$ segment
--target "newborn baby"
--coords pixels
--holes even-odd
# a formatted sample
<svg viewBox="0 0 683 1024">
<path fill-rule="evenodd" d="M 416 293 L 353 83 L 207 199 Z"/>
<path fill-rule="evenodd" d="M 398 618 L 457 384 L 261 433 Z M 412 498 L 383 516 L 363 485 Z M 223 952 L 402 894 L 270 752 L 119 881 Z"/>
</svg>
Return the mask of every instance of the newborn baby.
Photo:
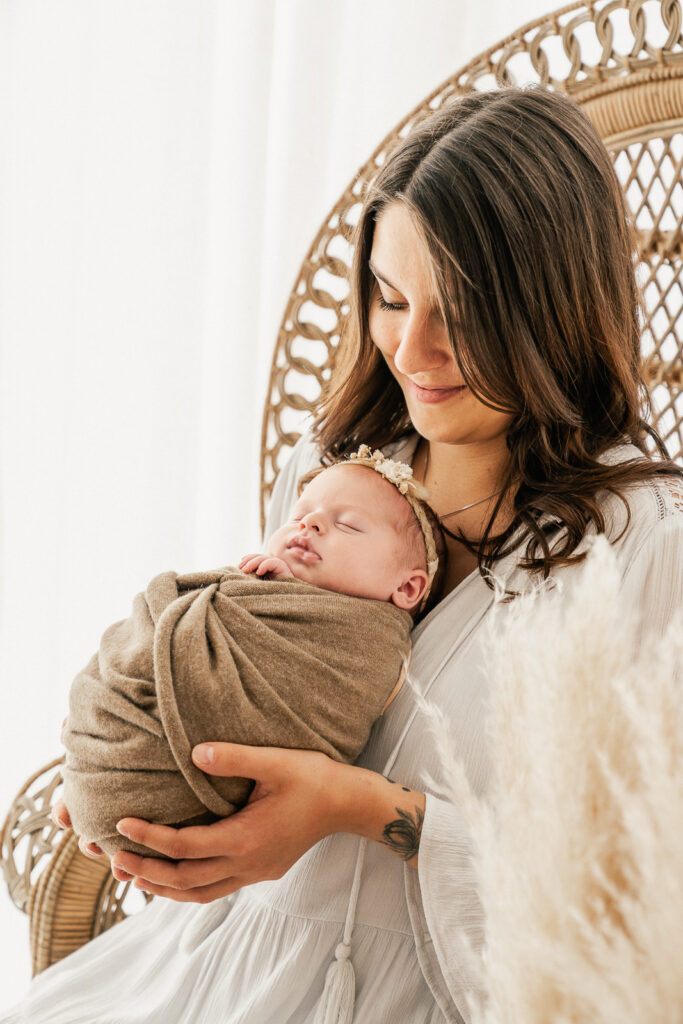
<svg viewBox="0 0 683 1024">
<path fill-rule="evenodd" d="M 296 578 L 323 588 L 352 596 L 389 601 L 397 607 L 412 611 L 423 601 L 429 580 L 423 531 L 411 506 L 398 489 L 376 472 L 358 472 L 359 460 L 355 459 L 346 464 L 338 464 L 314 473 L 293 509 L 289 521 L 271 536 L 266 554 L 246 555 L 238 565 L 246 573 L 266 574 L 275 579 Z"/>
<path fill-rule="evenodd" d="M 353 761 L 367 742 L 371 726 L 400 686 L 409 654 L 413 614 L 424 609 L 437 571 L 438 524 L 409 468 L 363 446 L 350 460 L 318 471 L 303 490 L 288 522 L 272 535 L 265 554 L 244 556 L 239 568 L 187 575 L 161 574 L 135 599 L 131 616 L 104 632 L 99 651 L 73 683 L 65 742 L 64 797 L 75 831 L 111 854 L 120 849 L 151 853 L 117 834 L 116 821 L 131 815 L 166 824 L 205 824 L 232 813 L 246 802 L 253 784 L 250 780 L 207 776 L 192 764 L 191 749 L 199 742 L 210 740 L 319 750 L 339 760 Z"/>
</svg>

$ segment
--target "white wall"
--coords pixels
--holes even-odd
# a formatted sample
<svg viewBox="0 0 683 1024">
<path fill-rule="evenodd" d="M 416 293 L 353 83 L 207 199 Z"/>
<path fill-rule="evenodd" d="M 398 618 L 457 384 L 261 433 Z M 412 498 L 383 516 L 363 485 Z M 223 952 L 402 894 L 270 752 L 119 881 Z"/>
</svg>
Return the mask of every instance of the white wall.
<svg viewBox="0 0 683 1024">
<path fill-rule="evenodd" d="M 131 598 L 157 571 L 222 565 L 258 542 L 257 457 L 265 375 L 280 315 L 302 257 L 329 207 L 384 134 L 426 94 L 478 51 L 547 8 L 537 0 L 476 5 L 454 0 L 358 0 L 284 0 L 240 5 L 213 0 L 7 0 L 0 8 L 0 632 L 0 808 L 4 810 L 27 775 L 60 751 L 59 734 L 71 678 L 93 652 L 104 626 L 127 613 Z M 0 890 L 1 1006 L 17 1000 L 29 978 L 27 922 L 9 903 Z"/>
</svg>

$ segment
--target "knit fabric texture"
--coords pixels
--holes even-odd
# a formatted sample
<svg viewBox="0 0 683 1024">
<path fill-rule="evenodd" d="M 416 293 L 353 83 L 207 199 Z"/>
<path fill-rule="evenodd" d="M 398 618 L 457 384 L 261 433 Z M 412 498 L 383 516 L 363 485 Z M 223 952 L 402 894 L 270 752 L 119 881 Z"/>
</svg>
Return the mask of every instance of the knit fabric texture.
<svg viewBox="0 0 683 1024">
<path fill-rule="evenodd" d="M 411 615 L 390 603 L 347 596 L 292 579 L 264 580 L 230 568 L 179 576 L 171 571 L 157 576 L 134 600 L 131 616 L 105 630 L 99 650 L 72 684 L 68 722 L 63 739 L 67 749 L 63 794 L 76 833 L 98 843 L 110 855 L 122 849 L 160 856 L 117 834 L 115 826 L 121 818 L 131 816 L 169 825 L 206 824 L 227 816 L 245 804 L 254 785 L 251 779 L 211 777 L 193 765 L 192 746 L 207 740 L 318 750 L 337 760 L 351 762 L 358 756 L 398 679 L 410 649 Z"/>
</svg>

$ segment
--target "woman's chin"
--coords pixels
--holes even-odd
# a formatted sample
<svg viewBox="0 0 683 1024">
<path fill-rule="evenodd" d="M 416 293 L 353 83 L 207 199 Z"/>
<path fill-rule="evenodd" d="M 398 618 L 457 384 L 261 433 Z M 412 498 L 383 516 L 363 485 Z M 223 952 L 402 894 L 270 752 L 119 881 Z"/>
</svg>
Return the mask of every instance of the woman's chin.
<svg viewBox="0 0 683 1024">
<path fill-rule="evenodd" d="M 458 417 L 455 421 L 444 420 L 443 416 L 427 413 L 421 409 L 413 409 L 409 407 L 408 412 L 414 428 L 428 442 L 450 444 L 467 443 L 475 439 L 472 435 L 473 431 L 471 425 L 464 422 L 462 417 Z"/>
<path fill-rule="evenodd" d="M 461 445 L 481 443 L 488 443 L 497 438 L 505 436 L 511 418 L 506 414 L 501 414 L 493 410 L 486 409 L 487 416 L 476 415 L 477 410 L 467 409 L 462 405 L 449 416 L 443 406 L 427 407 L 412 402 L 407 404 L 408 412 L 414 428 L 423 438 L 431 443 Z"/>
</svg>

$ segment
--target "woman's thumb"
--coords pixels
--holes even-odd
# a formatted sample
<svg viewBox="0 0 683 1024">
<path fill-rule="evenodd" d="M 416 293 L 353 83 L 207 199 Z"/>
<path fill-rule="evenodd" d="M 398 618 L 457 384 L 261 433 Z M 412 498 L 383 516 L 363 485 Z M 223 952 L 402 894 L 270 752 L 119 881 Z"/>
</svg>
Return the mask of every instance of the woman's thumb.
<svg viewBox="0 0 683 1024">
<path fill-rule="evenodd" d="M 193 762 L 206 773 L 220 776 L 258 779 L 267 773 L 273 759 L 273 748 L 252 746 L 225 742 L 201 743 L 192 749 Z"/>
</svg>

